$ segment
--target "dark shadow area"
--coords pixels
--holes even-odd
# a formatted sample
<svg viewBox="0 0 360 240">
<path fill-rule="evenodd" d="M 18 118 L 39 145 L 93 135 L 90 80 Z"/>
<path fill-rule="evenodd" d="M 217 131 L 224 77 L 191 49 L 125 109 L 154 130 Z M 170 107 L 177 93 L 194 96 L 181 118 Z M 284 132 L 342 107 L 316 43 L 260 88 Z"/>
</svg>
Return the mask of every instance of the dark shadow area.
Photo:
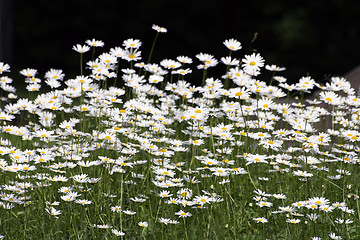
<svg viewBox="0 0 360 240">
<path fill-rule="evenodd" d="M 68 77 L 79 75 L 79 55 L 71 49 L 74 44 L 84 44 L 85 40 L 94 38 L 106 42 L 102 52 L 121 45 L 126 38 L 137 38 L 143 42 L 142 51 L 143 61 L 147 59 L 155 34 L 151 27 L 153 23 L 168 29 L 168 33 L 161 35 L 158 40 L 152 62 L 158 62 L 166 58 L 174 58 L 180 55 L 186 55 L 193 58 L 196 63 L 195 55 L 201 52 L 213 54 L 217 58 L 228 55 L 228 51 L 222 43 L 225 39 L 234 38 L 242 43 L 243 49 L 234 55 L 239 57 L 257 51 L 265 58 L 266 64 L 274 64 L 288 68 L 283 74 L 291 82 L 296 82 L 301 76 L 310 75 L 318 81 L 324 81 L 328 75 L 343 75 L 359 64 L 360 45 L 359 16 L 360 2 L 349 3 L 340 0 L 303 2 L 293 1 L 217 1 L 213 0 L 203 1 L 167 1 L 163 0 L 151 1 L 117 1 L 113 0 L 93 1 L 75 0 L 71 1 L 55 0 L 50 1 L 40 0 L 1 0 L 1 2 L 13 2 L 7 20 L 13 30 L 9 32 L 11 41 L 11 54 L 2 55 L 0 61 L 10 62 L 13 76 L 21 69 L 29 67 L 38 69 L 41 77 L 51 68 L 63 69 Z M 250 43 L 257 32 L 257 39 Z M 186 79 L 191 82 L 196 82 L 196 79 Z"/>
</svg>

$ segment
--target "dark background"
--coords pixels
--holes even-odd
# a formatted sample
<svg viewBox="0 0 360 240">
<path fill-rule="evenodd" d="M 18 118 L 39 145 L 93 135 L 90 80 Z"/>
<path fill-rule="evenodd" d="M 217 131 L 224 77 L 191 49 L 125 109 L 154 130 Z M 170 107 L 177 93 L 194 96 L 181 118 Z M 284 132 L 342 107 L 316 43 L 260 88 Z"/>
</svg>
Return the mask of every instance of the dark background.
<svg viewBox="0 0 360 240">
<path fill-rule="evenodd" d="M 166 28 L 168 32 L 159 36 L 152 62 L 158 62 L 166 58 L 174 59 L 181 54 L 194 58 L 194 68 L 198 63 L 195 55 L 201 52 L 213 54 L 218 60 L 229 53 L 222 43 L 225 39 L 234 38 L 242 43 L 243 49 L 232 56 L 239 56 L 257 51 L 263 56 L 267 64 L 274 64 L 288 68 L 282 74 L 291 82 L 296 82 L 300 77 L 309 75 L 321 82 L 327 79 L 329 75 L 342 75 L 359 65 L 360 43 L 360 1 L 328 0 L 315 1 L 270 0 L 250 1 L 228 1 L 210 0 L 206 1 L 186 0 L 121 1 L 109 0 L 88 1 L 80 0 L 0 0 L 0 6 L 7 30 L 2 30 L 2 42 L 0 60 L 11 64 L 12 75 L 15 79 L 19 70 L 29 67 L 39 69 L 41 79 L 49 68 L 64 69 L 67 78 L 79 75 L 79 54 L 71 49 L 74 44 L 84 44 L 85 40 L 94 38 L 105 42 L 105 47 L 99 53 L 121 45 L 126 38 L 137 38 L 143 42 L 142 50 L 143 62 L 147 59 L 155 34 L 151 28 L 153 23 Z M 198 82 L 190 76 L 186 79 L 191 82 Z M 258 38 L 252 43 L 255 32 Z"/>
</svg>

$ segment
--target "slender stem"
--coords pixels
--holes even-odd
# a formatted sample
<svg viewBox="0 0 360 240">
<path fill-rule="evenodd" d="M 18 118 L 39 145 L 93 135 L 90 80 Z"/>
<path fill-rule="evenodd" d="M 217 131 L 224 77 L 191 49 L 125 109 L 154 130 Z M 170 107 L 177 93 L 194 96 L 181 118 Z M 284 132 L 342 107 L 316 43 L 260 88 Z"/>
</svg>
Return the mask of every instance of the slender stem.
<svg viewBox="0 0 360 240">
<path fill-rule="evenodd" d="M 157 32 L 151 48 L 149 56 L 147 63 L 147 64 L 150 63 L 152 56 L 155 45 L 159 34 L 159 32 Z"/>
</svg>

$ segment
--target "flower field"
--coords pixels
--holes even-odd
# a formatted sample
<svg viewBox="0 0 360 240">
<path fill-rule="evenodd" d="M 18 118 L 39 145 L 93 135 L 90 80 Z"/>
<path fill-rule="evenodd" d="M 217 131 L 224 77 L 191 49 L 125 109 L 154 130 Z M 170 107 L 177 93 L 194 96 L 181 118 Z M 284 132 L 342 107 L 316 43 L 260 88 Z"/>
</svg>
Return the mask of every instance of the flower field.
<svg viewBox="0 0 360 240">
<path fill-rule="evenodd" d="M 360 239 L 359 177 L 360 131 L 360 98 L 345 78 L 334 76 L 322 85 L 309 76 L 301 77 L 297 83 L 291 85 L 282 74 L 285 68 L 266 63 L 260 53 L 242 54 L 242 44 L 234 39 L 225 40 L 222 46 L 227 56 L 218 59 L 207 53 L 198 53 L 194 56 L 179 56 L 175 59 L 165 59 L 156 64 L 150 60 L 157 47 L 156 38 L 166 36 L 167 29 L 154 25 L 155 38 L 147 60 L 142 60 L 141 41 L 137 39 L 127 39 L 118 47 L 111 48 L 109 52 L 100 52 L 105 44 L 100 40 L 87 40 L 84 45 L 78 44 L 72 48 L 79 54 L 79 75 L 69 80 L 61 69 L 52 69 L 44 74 L 30 68 L 21 70 L 20 74 L 26 83 L 25 96 L 18 96 L 10 74 L 11 67 L 0 61 L 1 98 L 0 131 L 0 238 L 9 239 L 317 239 Z M 320 91 L 317 98 L 310 100 L 304 97 L 316 88 Z M 211 76 L 212 69 L 224 68 L 223 76 L 218 77 Z M 200 73 L 195 85 L 191 74 L 196 71 Z"/>
</svg>

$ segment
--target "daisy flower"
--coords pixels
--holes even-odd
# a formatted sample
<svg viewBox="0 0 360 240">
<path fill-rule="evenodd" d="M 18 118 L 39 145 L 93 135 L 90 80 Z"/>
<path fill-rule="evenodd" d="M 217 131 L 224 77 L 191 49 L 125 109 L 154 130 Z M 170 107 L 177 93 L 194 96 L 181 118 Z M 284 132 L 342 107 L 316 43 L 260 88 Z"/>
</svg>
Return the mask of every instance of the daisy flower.
<svg viewBox="0 0 360 240">
<path fill-rule="evenodd" d="M 267 223 L 268 221 L 266 218 L 262 217 L 257 217 L 259 218 L 254 218 L 252 219 L 258 223 Z"/>
<path fill-rule="evenodd" d="M 292 224 L 296 224 L 300 222 L 300 219 L 294 219 L 296 218 L 292 219 L 288 219 L 285 221 Z"/>
<path fill-rule="evenodd" d="M 200 195 L 202 196 L 196 196 L 193 200 L 193 202 L 197 203 L 195 204 L 203 205 L 207 203 L 209 203 L 213 201 L 214 199 L 211 197 L 204 195 Z"/>
<path fill-rule="evenodd" d="M 122 55 L 122 59 L 129 61 L 137 61 L 141 59 L 141 51 L 133 50 L 125 50 L 125 52 L 123 56 Z"/>
<path fill-rule="evenodd" d="M 238 66 L 240 62 L 238 61 L 240 60 L 234 59 L 233 59 L 229 56 L 225 57 L 223 57 L 220 59 L 222 63 L 226 64 L 224 65 L 233 66 Z"/>
<path fill-rule="evenodd" d="M 265 68 L 266 69 L 270 71 L 275 71 L 273 72 L 278 71 L 283 71 L 287 69 L 284 67 L 279 67 L 275 65 L 266 65 Z"/>
<path fill-rule="evenodd" d="M 86 45 L 81 46 L 80 44 L 76 44 L 78 45 L 74 45 L 72 49 L 79 53 L 84 53 L 89 51 L 90 49 L 90 47 Z"/>
<path fill-rule="evenodd" d="M 55 218 L 59 218 L 57 216 L 61 214 L 62 214 L 60 210 L 57 210 L 53 207 L 49 207 L 51 208 L 47 208 L 45 209 L 48 214 L 52 216 L 55 216 Z"/>
<path fill-rule="evenodd" d="M 160 64 L 162 66 L 167 69 L 175 69 L 181 67 L 181 64 L 178 62 L 174 60 L 169 59 L 165 59 L 161 61 Z"/>
<path fill-rule="evenodd" d="M 28 69 L 24 69 L 20 71 L 20 74 L 27 77 L 33 77 L 37 74 L 37 70 L 36 69 L 26 68 Z"/>
<path fill-rule="evenodd" d="M 133 48 L 137 49 L 138 48 L 142 45 L 141 41 L 137 39 L 131 39 L 133 38 L 129 39 L 128 39 L 124 41 L 122 45 L 127 49 L 129 48 Z"/>
<path fill-rule="evenodd" d="M 285 83 L 287 80 L 285 77 L 279 76 L 275 76 L 272 78 L 280 83 Z"/>
<path fill-rule="evenodd" d="M 128 215 L 135 215 L 136 213 L 136 212 L 128 210 L 123 210 L 122 212 Z"/>
<path fill-rule="evenodd" d="M 330 202 L 329 200 L 323 197 L 312 197 L 314 198 L 309 198 L 308 200 L 309 202 L 313 202 L 318 205 L 322 205 L 329 204 Z"/>
<path fill-rule="evenodd" d="M 329 236 L 331 239 L 338 240 L 339 240 L 343 238 L 340 236 L 338 236 L 334 233 L 330 233 Z"/>
<path fill-rule="evenodd" d="M 110 230 L 113 231 L 111 232 L 117 236 L 123 236 L 126 234 L 124 232 L 114 229 Z"/>
<path fill-rule="evenodd" d="M 187 199 L 191 198 L 192 194 L 192 190 L 188 188 L 183 188 L 181 189 L 177 192 L 178 196 L 178 197 Z"/>
<path fill-rule="evenodd" d="M 48 79 L 61 80 L 63 79 L 65 75 L 61 69 L 51 69 L 45 73 L 45 78 Z"/>
<path fill-rule="evenodd" d="M 229 40 L 225 40 L 223 43 L 229 50 L 233 51 L 237 51 L 241 49 L 242 48 L 241 44 L 238 40 L 232 39 L 227 39 Z"/>
<path fill-rule="evenodd" d="M 255 204 L 261 207 L 259 208 L 266 207 L 270 207 L 274 204 L 270 202 L 260 201 Z"/>
<path fill-rule="evenodd" d="M 320 95 L 320 100 L 331 105 L 338 105 L 342 103 L 343 102 L 341 97 L 335 93 L 331 91 L 326 91 L 328 92 L 321 92 Z"/>
<path fill-rule="evenodd" d="M 315 213 L 311 213 L 306 215 L 309 219 L 311 221 L 316 221 L 316 220 L 319 216 L 319 215 Z"/>
<path fill-rule="evenodd" d="M 274 103 L 271 98 L 263 97 L 263 98 L 259 100 L 257 104 L 258 104 L 258 108 L 264 110 L 271 110 L 272 107 L 273 109 Z"/>
<path fill-rule="evenodd" d="M 319 209 L 325 212 L 332 212 L 335 208 L 335 207 L 327 205 L 328 204 L 324 204 L 320 206 Z"/>
<path fill-rule="evenodd" d="M 169 191 L 164 190 L 160 192 L 159 195 L 161 198 L 170 197 L 173 195 L 169 192 L 171 191 Z"/>
<path fill-rule="evenodd" d="M 254 52 L 252 55 L 245 55 L 245 58 L 243 59 L 242 60 L 243 63 L 242 66 L 246 72 L 251 71 L 256 71 L 260 70 L 261 69 L 259 68 L 264 66 L 264 60 L 260 55 L 259 53 L 255 54 Z"/>
<path fill-rule="evenodd" d="M 152 29 L 158 32 L 165 33 L 167 32 L 167 29 L 154 24 L 153 23 Z"/>
<path fill-rule="evenodd" d="M 145 222 L 139 222 L 138 225 L 145 228 L 148 227 L 148 222 L 144 221 Z"/>
<path fill-rule="evenodd" d="M 247 161 L 246 165 L 248 165 L 254 163 L 269 163 L 265 160 L 268 158 L 266 155 L 252 154 L 248 156 L 244 159 Z"/>
<path fill-rule="evenodd" d="M 93 40 L 86 40 L 85 43 L 92 47 L 102 47 L 104 46 L 104 42 L 100 40 L 91 39 Z"/>
<path fill-rule="evenodd" d="M 2 74 L 4 72 L 9 72 L 10 70 L 10 66 L 9 65 L 2 62 L 0 62 L 0 74 Z"/>
<path fill-rule="evenodd" d="M 121 210 L 122 212 L 121 206 L 111 206 L 111 208 L 110 208 L 112 212 L 117 212 L 118 214 Z"/>
<path fill-rule="evenodd" d="M 170 219 L 164 218 L 159 218 L 159 222 L 164 223 L 166 226 L 169 222 L 170 224 Z"/>
<path fill-rule="evenodd" d="M 191 64 L 193 62 L 191 58 L 186 56 L 178 56 L 176 59 L 180 62 L 184 64 Z"/>
<path fill-rule="evenodd" d="M 174 214 L 177 215 L 181 218 L 190 217 L 193 215 L 189 212 L 185 212 L 182 210 L 179 211 Z"/>
</svg>

